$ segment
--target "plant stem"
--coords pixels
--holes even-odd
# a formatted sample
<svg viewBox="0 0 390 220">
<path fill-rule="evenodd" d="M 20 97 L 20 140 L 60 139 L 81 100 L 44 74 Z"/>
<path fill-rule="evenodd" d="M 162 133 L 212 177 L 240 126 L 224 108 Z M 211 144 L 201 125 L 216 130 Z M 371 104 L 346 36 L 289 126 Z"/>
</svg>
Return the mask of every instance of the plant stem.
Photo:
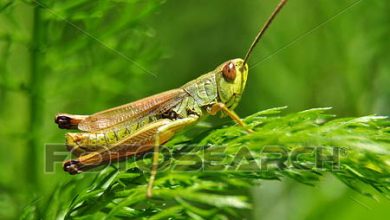
<svg viewBox="0 0 390 220">
<path fill-rule="evenodd" d="M 33 13 L 33 23 L 32 36 L 30 56 L 31 67 L 30 84 L 29 82 L 30 90 L 30 104 L 29 108 L 30 114 L 30 118 L 27 132 L 30 132 L 31 135 L 27 144 L 27 153 L 25 162 L 27 163 L 26 176 L 29 183 L 34 187 L 38 186 L 37 185 L 38 152 L 41 147 L 39 141 L 40 137 L 40 133 L 43 122 L 42 117 L 43 108 L 42 101 L 43 100 L 42 93 L 43 71 L 42 73 L 40 59 L 41 61 L 41 52 L 43 39 L 41 9 L 40 5 L 35 5 Z"/>
</svg>

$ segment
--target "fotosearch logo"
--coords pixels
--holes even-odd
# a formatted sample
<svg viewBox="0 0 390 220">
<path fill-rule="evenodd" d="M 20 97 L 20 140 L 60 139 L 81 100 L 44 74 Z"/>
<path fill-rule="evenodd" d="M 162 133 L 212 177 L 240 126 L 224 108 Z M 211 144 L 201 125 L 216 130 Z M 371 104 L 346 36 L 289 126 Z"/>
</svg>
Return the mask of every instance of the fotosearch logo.
<svg viewBox="0 0 390 220">
<path fill-rule="evenodd" d="M 223 146 L 180 145 L 171 147 L 160 146 L 159 157 L 159 171 L 182 172 L 221 172 L 225 171 L 234 172 L 260 172 L 274 170 L 292 169 L 307 170 L 340 170 L 340 159 L 347 156 L 346 148 L 329 146 L 313 147 L 288 147 L 277 145 L 271 145 L 255 147 L 242 146 L 234 149 Z M 149 172 L 151 167 L 151 159 L 154 153 L 152 146 L 146 146 L 126 145 L 116 146 L 114 151 L 106 147 L 93 147 L 94 151 L 78 150 L 69 152 L 63 144 L 45 144 L 45 173 L 51 173 L 55 172 L 56 164 L 63 164 L 65 170 L 72 174 L 83 172 L 96 172 L 108 166 L 115 165 L 120 169 L 137 168 L 145 172 Z M 68 170 L 66 166 L 74 166 L 74 173 Z M 123 160 L 128 162 L 121 163 Z"/>
</svg>

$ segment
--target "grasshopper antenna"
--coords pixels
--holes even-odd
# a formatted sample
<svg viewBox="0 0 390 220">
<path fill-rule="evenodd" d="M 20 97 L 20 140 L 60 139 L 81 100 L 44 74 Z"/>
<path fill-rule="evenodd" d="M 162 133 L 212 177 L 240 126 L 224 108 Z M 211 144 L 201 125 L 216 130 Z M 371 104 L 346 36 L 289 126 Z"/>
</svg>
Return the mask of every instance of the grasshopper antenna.
<svg viewBox="0 0 390 220">
<path fill-rule="evenodd" d="M 287 0 L 281 0 L 274 10 L 273 12 L 266 22 L 260 30 L 257 35 L 255 39 L 252 43 L 245 56 L 244 61 L 244 66 L 246 64 L 253 50 L 272 22 L 276 16 L 287 2 Z"/>
</svg>

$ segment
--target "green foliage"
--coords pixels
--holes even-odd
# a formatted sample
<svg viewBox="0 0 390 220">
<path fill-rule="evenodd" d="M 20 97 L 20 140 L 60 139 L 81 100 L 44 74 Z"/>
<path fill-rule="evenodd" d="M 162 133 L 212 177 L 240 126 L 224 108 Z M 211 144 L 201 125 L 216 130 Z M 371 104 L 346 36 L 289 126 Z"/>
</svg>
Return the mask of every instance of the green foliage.
<svg viewBox="0 0 390 220">
<path fill-rule="evenodd" d="M 72 177 L 58 168 L 54 173 L 45 173 L 45 143 L 63 143 L 63 132 L 53 124 L 53 116 L 59 112 L 88 114 L 132 101 L 159 92 L 177 87 L 209 70 L 228 59 L 243 56 L 257 29 L 274 7 L 274 2 L 257 0 L 228 1 L 224 0 L 78 0 L 0 0 L 0 168 L 0 219 L 16 219 L 24 209 L 24 217 L 51 219 L 68 215 L 81 216 L 90 213 L 95 217 L 130 215 L 142 217 L 142 208 L 146 209 L 144 216 L 158 215 L 181 216 L 232 216 L 237 215 L 251 217 L 247 212 L 250 207 L 262 217 L 283 213 L 295 213 L 287 217 L 298 219 L 323 216 L 337 203 L 339 219 L 363 217 L 382 219 L 388 210 L 386 201 L 373 205 L 373 211 L 366 211 L 353 200 L 348 199 L 354 192 L 332 185 L 326 190 L 340 192 L 338 199 L 329 201 L 321 197 L 321 184 L 328 184 L 327 179 L 315 185 L 320 188 L 295 194 L 283 192 L 275 195 L 273 187 L 278 184 L 290 192 L 306 186 L 294 185 L 289 180 L 278 183 L 269 181 L 261 188 L 247 189 L 260 179 L 292 178 L 307 184 L 314 184 L 321 173 L 326 172 L 329 165 L 317 170 L 274 170 L 252 174 L 236 172 L 160 172 L 156 188 L 156 197 L 152 200 L 144 200 L 144 189 L 148 168 L 137 170 L 110 167 L 97 176 L 93 173 Z M 257 48 L 249 63 L 250 71 L 246 91 L 237 110 L 241 117 L 274 106 L 288 105 L 291 112 L 318 106 L 333 106 L 338 116 L 354 116 L 371 114 L 390 115 L 390 72 L 388 47 L 390 2 L 381 0 L 361 1 L 342 13 L 338 13 L 358 0 L 296 0 L 290 1 Z M 309 144 L 304 139 L 325 147 L 325 153 L 337 143 L 348 155 L 342 159 L 344 172 L 331 171 L 334 175 L 355 189 L 373 194 L 366 186 L 372 186 L 386 194 L 386 177 L 380 178 L 387 168 L 385 147 L 377 147 L 379 140 L 385 146 L 388 139 L 387 121 L 379 118 L 367 117 L 368 122 L 359 122 L 348 119 L 338 122 L 333 120 L 325 126 L 306 119 L 308 125 L 293 118 L 259 115 L 251 125 L 271 123 L 275 127 L 256 127 L 267 136 L 250 135 L 253 139 L 247 140 L 245 132 L 235 126 L 215 131 L 209 126 L 193 129 L 171 141 L 168 147 L 172 152 L 172 163 L 180 162 L 180 153 L 218 152 L 222 149 L 232 155 L 244 141 L 253 157 L 259 156 L 259 146 L 270 143 L 283 145 L 289 153 Z M 306 213 L 290 212 L 290 205 L 281 210 L 280 205 L 286 203 L 305 208 Z M 220 203 L 218 207 L 204 199 L 203 189 L 210 185 L 211 192 L 207 196 Z M 175 190 L 186 193 L 165 195 L 177 183 L 179 187 Z M 307 163 L 299 164 L 310 168 L 314 159 L 307 154 Z M 125 194 L 132 186 L 139 197 Z M 269 198 L 273 199 L 276 208 L 268 209 Z M 219 200 L 219 196 L 231 196 L 228 202 Z M 228 164 L 235 162 L 234 157 L 223 160 Z M 215 146 L 221 143 L 230 143 L 226 148 Z M 268 198 L 262 205 L 258 198 Z M 335 130 L 331 123 L 342 127 Z M 278 214 L 276 219 L 287 218 Z M 130 197 L 137 202 L 131 205 Z M 172 183 L 166 179 L 172 175 Z M 127 167 L 134 165 L 131 160 Z M 293 124 L 296 130 L 289 129 Z"/>
<path fill-rule="evenodd" d="M 156 12 L 163 1 L 159 0 L 147 1 L 97 1 L 83 0 L 77 1 L 20 0 L 16 1 L 0 1 L 0 122 L 1 168 L 7 171 L 2 173 L 0 183 L 0 196 L 5 198 L 1 204 L 0 219 L 16 218 L 27 201 L 31 201 L 31 196 L 44 195 L 52 192 L 53 182 L 62 181 L 67 177 L 50 175 L 44 173 L 44 155 L 46 143 L 60 142 L 63 136 L 53 124 L 53 116 L 60 111 L 92 112 L 102 108 L 113 102 L 124 102 L 144 94 L 147 90 L 142 84 L 146 78 L 154 78 L 155 64 L 161 53 L 156 41 L 151 41 L 154 37 L 153 29 L 144 22 L 145 18 Z"/>
<path fill-rule="evenodd" d="M 380 193 L 390 197 L 389 167 L 390 133 L 390 123 L 385 117 L 373 116 L 354 118 L 335 118 L 325 112 L 329 109 L 312 109 L 283 116 L 279 114 L 283 108 L 275 108 L 262 111 L 248 117 L 244 120 L 255 132 L 249 134 L 238 125 L 228 125 L 207 131 L 186 142 L 185 133 L 177 137 L 167 144 L 172 154 L 160 163 L 160 167 L 165 167 L 158 175 L 152 200 L 146 198 L 146 185 L 148 180 L 149 156 L 142 159 L 148 166 L 142 167 L 139 160 L 131 160 L 120 166 L 109 167 L 98 173 L 93 181 L 73 198 L 74 192 L 69 190 L 76 181 L 61 186 L 52 194 L 54 203 L 50 200 L 46 207 L 50 210 L 59 206 L 65 207 L 66 211 L 58 209 L 56 215 L 65 215 L 65 218 L 104 217 L 108 218 L 121 217 L 164 219 L 169 217 L 177 219 L 227 219 L 241 216 L 241 212 L 252 208 L 247 191 L 260 180 L 277 179 L 282 181 L 286 178 L 291 178 L 301 183 L 314 185 L 324 173 L 331 173 L 351 188 L 370 196 Z M 315 153 L 314 147 L 324 150 L 322 156 L 337 156 L 337 158 L 320 164 L 316 159 L 320 154 Z M 273 166 L 284 150 L 289 160 L 282 160 L 284 166 Z M 302 149 L 309 149 L 296 160 L 292 155 Z M 249 151 L 242 153 L 243 146 Z M 191 158 L 201 158 L 201 160 L 191 160 Z M 54 199 L 60 195 L 62 199 Z M 333 151 L 340 148 L 343 151 Z M 372 194 L 372 188 L 377 192 Z"/>
</svg>

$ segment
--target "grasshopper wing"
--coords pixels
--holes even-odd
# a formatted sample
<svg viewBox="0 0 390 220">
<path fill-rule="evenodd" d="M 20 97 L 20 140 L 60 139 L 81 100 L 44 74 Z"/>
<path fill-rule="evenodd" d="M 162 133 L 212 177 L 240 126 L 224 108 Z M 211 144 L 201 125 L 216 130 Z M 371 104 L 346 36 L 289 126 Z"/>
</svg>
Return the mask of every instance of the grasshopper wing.
<svg viewBox="0 0 390 220">
<path fill-rule="evenodd" d="M 167 111 L 171 108 L 179 103 L 187 94 L 183 89 L 175 89 L 164 92 L 127 104 L 92 114 L 81 121 L 78 125 L 78 129 L 83 131 L 92 132 L 100 130 L 109 128 L 121 123 L 135 121 L 145 117 L 161 114 Z"/>
</svg>

